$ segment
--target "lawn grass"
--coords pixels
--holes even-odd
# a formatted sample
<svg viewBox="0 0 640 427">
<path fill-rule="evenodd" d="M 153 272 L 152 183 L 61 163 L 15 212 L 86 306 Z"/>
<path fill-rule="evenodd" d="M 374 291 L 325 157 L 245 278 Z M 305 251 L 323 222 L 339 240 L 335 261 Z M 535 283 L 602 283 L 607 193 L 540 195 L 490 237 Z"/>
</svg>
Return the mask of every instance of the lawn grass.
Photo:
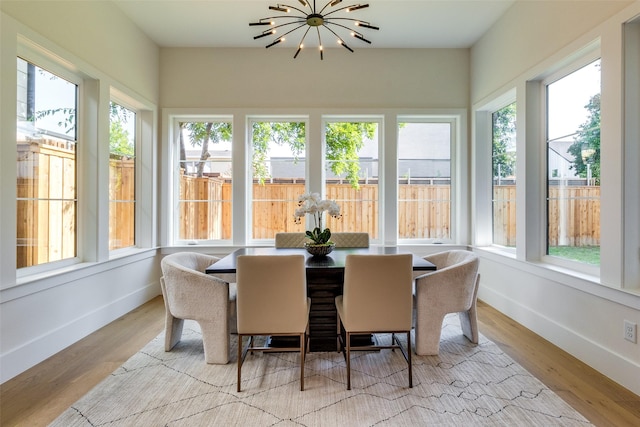
<svg viewBox="0 0 640 427">
<path fill-rule="evenodd" d="M 557 246 L 555 247 L 549 247 L 549 255 L 577 261 L 593 265 L 600 265 L 600 246 L 584 246 L 580 247 L 562 246 Z"/>
</svg>

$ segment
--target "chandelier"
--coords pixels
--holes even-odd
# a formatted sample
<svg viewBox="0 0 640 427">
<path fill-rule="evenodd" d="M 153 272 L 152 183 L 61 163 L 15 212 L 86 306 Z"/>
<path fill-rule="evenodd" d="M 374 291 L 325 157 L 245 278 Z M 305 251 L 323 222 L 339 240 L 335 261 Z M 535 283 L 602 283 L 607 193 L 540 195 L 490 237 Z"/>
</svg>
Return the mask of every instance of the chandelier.
<svg viewBox="0 0 640 427">
<path fill-rule="evenodd" d="M 274 6 L 268 6 L 270 10 L 283 13 L 278 15 L 263 18 L 256 22 L 249 23 L 250 26 L 270 26 L 266 30 L 254 37 L 254 40 L 273 35 L 280 31 L 285 31 L 282 35 L 276 36 L 271 43 L 267 44 L 266 49 L 285 41 L 285 36 L 302 28 L 304 32 L 301 38 L 294 56 L 296 59 L 304 46 L 304 41 L 310 31 L 314 30 L 317 35 L 320 56 L 323 60 L 323 48 L 320 29 L 324 28 L 337 38 L 337 43 L 353 53 L 352 48 L 347 45 L 344 40 L 338 33 L 343 33 L 346 29 L 351 36 L 363 42 L 371 44 L 360 32 L 348 25 L 352 25 L 356 28 L 364 28 L 379 31 L 379 27 L 373 26 L 368 22 L 341 15 L 339 12 L 347 13 L 369 7 L 369 4 L 355 4 L 348 6 L 337 7 L 343 0 L 330 0 L 320 9 L 316 9 L 316 1 L 313 0 L 313 7 L 307 0 L 298 0 L 303 8 L 282 4 Z"/>
</svg>

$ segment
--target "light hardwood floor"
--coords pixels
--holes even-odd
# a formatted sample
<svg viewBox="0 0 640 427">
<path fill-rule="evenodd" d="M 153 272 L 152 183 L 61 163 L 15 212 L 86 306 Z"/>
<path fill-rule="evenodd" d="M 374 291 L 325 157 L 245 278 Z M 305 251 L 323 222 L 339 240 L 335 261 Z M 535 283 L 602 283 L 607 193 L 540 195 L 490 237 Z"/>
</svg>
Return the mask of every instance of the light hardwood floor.
<svg viewBox="0 0 640 427">
<path fill-rule="evenodd" d="M 45 426 L 162 331 L 164 326 L 164 306 L 161 296 L 149 302 L 47 360 L 0 386 L 0 423 L 3 427 L 16 426 Z M 484 303 L 479 302 L 480 332 L 496 343 L 508 354 L 597 426 L 640 426 L 640 397 L 623 388 Z"/>
</svg>

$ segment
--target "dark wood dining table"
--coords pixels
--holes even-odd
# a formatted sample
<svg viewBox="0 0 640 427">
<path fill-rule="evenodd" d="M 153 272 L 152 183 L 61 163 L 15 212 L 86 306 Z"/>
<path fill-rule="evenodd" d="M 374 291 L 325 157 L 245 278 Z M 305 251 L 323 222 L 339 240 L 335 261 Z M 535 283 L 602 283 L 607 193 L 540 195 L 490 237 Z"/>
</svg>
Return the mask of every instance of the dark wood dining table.
<svg viewBox="0 0 640 427">
<path fill-rule="evenodd" d="M 350 254 L 369 254 L 373 255 L 411 253 L 403 248 L 395 247 L 374 246 L 367 248 L 336 248 L 329 255 L 322 257 L 314 257 L 302 248 L 251 247 L 238 249 L 229 254 L 207 268 L 205 273 L 221 277 L 228 282 L 234 282 L 235 278 L 237 257 L 241 255 L 279 255 L 300 254 L 305 256 L 307 287 L 307 294 L 311 301 L 311 307 L 309 321 L 309 351 L 337 351 L 337 317 L 335 305 L 335 297 L 342 294 L 346 256 Z M 413 254 L 414 277 L 435 270 L 436 266 L 417 255 Z M 370 337 L 361 337 L 362 340 L 370 340 Z"/>
</svg>

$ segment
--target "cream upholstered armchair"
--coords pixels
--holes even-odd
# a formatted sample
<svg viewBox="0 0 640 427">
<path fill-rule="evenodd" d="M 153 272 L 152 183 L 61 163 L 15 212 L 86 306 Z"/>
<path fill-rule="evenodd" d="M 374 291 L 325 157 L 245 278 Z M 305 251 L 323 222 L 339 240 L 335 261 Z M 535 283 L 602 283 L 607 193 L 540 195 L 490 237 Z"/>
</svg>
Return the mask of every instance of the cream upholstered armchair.
<svg viewBox="0 0 640 427">
<path fill-rule="evenodd" d="M 219 278 L 204 273 L 206 268 L 220 259 L 216 257 L 192 252 L 181 252 L 168 255 L 161 260 L 162 275 L 161 282 L 166 311 L 165 326 L 165 351 L 170 351 L 181 339 L 184 319 L 195 320 L 201 326 L 206 364 L 225 364 L 229 362 L 230 332 L 236 331 L 236 285 L 228 283 Z"/>
<path fill-rule="evenodd" d="M 439 347 L 442 324 L 445 315 L 449 313 L 459 313 L 460 320 L 463 334 L 473 343 L 478 343 L 478 331 L 476 306 L 479 281 L 478 267 L 479 263 L 477 255 L 470 251 L 462 250 L 451 250 L 423 257 L 437 266 L 436 271 L 415 278 L 415 299 L 416 319 L 415 323 L 416 351 L 417 355 L 435 355 L 439 353 Z"/>
</svg>

